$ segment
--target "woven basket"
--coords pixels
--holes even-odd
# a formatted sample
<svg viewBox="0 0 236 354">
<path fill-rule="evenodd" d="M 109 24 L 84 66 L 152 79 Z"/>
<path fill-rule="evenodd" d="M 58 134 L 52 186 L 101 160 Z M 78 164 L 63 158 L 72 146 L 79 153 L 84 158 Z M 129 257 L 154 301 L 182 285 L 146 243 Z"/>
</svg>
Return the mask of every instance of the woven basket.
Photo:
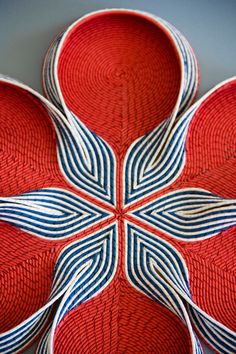
<svg viewBox="0 0 236 354">
<path fill-rule="evenodd" d="M 75 354 L 80 353 L 202 353 L 199 337 L 217 353 L 236 353 L 235 249 L 236 199 L 235 174 L 236 138 L 236 79 L 232 78 L 218 85 L 192 105 L 199 82 L 197 62 L 191 47 L 183 35 L 167 22 L 151 14 L 132 10 L 114 9 L 98 11 L 84 16 L 55 38 L 46 55 L 43 68 L 43 86 L 47 99 L 25 85 L 8 77 L 0 76 L 1 159 L 0 246 L 0 353 L 20 353 L 40 337 L 37 353 Z"/>
</svg>

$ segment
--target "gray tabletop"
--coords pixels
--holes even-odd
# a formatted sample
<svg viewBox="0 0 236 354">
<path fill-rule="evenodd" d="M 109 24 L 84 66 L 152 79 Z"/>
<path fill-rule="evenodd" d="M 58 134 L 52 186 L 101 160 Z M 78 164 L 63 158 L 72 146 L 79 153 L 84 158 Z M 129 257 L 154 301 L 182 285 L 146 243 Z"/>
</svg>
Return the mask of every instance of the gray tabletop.
<svg viewBox="0 0 236 354">
<path fill-rule="evenodd" d="M 66 26 L 85 13 L 101 8 L 120 7 L 138 9 L 154 13 L 172 23 L 187 37 L 194 49 L 198 58 L 201 72 L 201 82 L 199 92 L 199 96 L 219 82 L 236 74 L 236 23 L 235 19 L 236 11 L 236 0 L 200 0 L 196 1 L 192 0 L 125 0 L 96 1 L 70 0 L 0 0 L 0 72 L 19 79 L 42 92 L 40 75 L 42 61 L 46 50 L 53 37 Z M 33 348 L 26 352 L 33 353 Z M 207 348 L 205 353 L 212 353 Z"/>
</svg>

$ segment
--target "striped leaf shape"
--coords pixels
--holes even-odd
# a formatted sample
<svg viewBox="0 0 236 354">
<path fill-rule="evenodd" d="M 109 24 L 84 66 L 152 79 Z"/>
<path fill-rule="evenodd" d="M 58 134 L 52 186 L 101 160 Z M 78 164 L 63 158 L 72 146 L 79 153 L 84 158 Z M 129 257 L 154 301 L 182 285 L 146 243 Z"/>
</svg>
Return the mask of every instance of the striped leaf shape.
<svg viewBox="0 0 236 354">
<path fill-rule="evenodd" d="M 50 313 L 50 309 L 51 303 L 48 305 L 41 309 L 35 314 L 16 327 L 4 333 L 0 333 L 0 354 L 8 354 L 17 353 L 17 352 L 30 344 L 34 338 L 36 338 L 44 326 L 48 319 Z"/>
<path fill-rule="evenodd" d="M 68 112 L 69 121 L 61 116 L 56 115 L 50 110 L 50 114 L 54 122 L 58 140 L 58 160 L 60 168 L 65 178 L 76 188 L 111 205 L 115 205 L 115 177 L 116 165 L 114 153 L 106 142 L 91 131 L 77 118 L 70 112 Z"/>
<path fill-rule="evenodd" d="M 51 324 L 47 329 L 39 344 L 37 351 L 38 354 L 49 353 L 53 353 L 53 339 L 56 328 L 65 315 L 74 308 L 78 306 L 97 294 L 105 288 L 110 283 L 114 276 L 117 266 L 118 255 L 117 240 L 117 226 L 114 224 L 107 227 L 100 232 L 94 235 L 70 244 L 63 250 L 58 259 L 55 271 L 55 275 L 53 285 L 52 295 L 56 297 L 61 288 L 67 288 L 66 292 L 62 298 L 58 309 Z"/>
<path fill-rule="evenodd" d="M 190 302 L 191 306 L 189 306 L 189 311 L 190 317 L 193 323 L 197 329 L 211 346 L 218 353 L 226 354 L 231 353 L 236 353 L 236 333 L 215 320 L 199 309 L 195 304 Z"/>
<path fill-rule="evenodd" d="M 127 276 L 130 282 L 135 288 L 154 300 L 160 303 L 177 316 L 178 316 L 188 329 L 192 345 L 192 352 L 195 354 L 200 354 L 202 351 L 200 343 L 193 331 L 188 314 L 182 300 L 174 289 L 163 278 L 162 273 L 166 273 L 176 282 L 183 292 L 189 295 L 188 275 L 183 267 L 181 259 L 177 252 L 166 242 L 155 236 L 148 233 L 134 225 L 130 224 L 126 224 L 127 255 L 126 256 L 126 268 Z"/>
<path fill-rule="evenodd" d="M 161 303 L 178 316 L 188 328 L 193 348 L 193 353 L 202 353 L 199 342 L 192 329 L 190 319 L 208 344 L 215 349 L 218 353 L 227 354 L 236 352 L 236 333 L 214 319 L 196 305 L 191 297 L 187 267 L 184 260 L 178 251 L 170 244 L 166 241 L 132 224 L 126 224 L 126 230 L 127 248 L 126 269 L 127 275 L 132 285 L 148 296 Z M 183 303 L 187 303 L 187 308 Z"/>
<path fill-rule="evenodd" d="M 167 186 L 177 179 L 183 168 L 185 161 L 185 146 L 187 130 L 195 111 L 195 109 L 189 112 L 180 119 L 178 119 L 173 123 L 171 118 L 163 122 L 155 129 L 132 144 L 126 156 L 124 171 L 125 189 L 124 195 L 125 205 L 129 204 L 142 198 Z"/>
<path fill-rule="evenodd" d="M 185 188 L 164 195 L 147 204 L 139 209 L 133 211 L 133 215 L 151 224 L 161 231 L 173 237 L 190 241 L 211 237 L 236 224 L 236 200 L 232 199 L 224 199 L 205 190 L 196 188 Z"/>
<path fill-rule="evenodd" d="M 65 247 L 59 256 L 56 264 L 51 292 L 50 296 L 46 304 L 30 317 L 16 327 L 4 333 L 0 333 L 0 353 L 5 354 L 10 354 L 15 353 L 27 346 L 39 333 L 46 324 L 52 305 L 60 298 L 60 304 L 52 325 L 54 331 L 55 327 L 66 314 L 71 309 L 95 295 L 109 284 L 113 277 L 117 266 L 117 236 L 116 223 L 105 228 L 94 234 L 72 243 Z M 52 352 L 51 349 L 47 349 L 47 343 L 42 348 L 43 338 L 38 350 L 44 353 Z"/>
<path fill-rule="evenodd" d="M 0 197 L 0 220 L 11 223 L 12 225 L 16 226 L 29 233 L 45 238 L 59 239 L 69 237 L 79 232 L 90 225 L 108 217 L 110 213 L 86 201 L 74 194 L 66 190 L 57 188 L 45 188 L 20 195 L 9 197 Z"/>
</svg>

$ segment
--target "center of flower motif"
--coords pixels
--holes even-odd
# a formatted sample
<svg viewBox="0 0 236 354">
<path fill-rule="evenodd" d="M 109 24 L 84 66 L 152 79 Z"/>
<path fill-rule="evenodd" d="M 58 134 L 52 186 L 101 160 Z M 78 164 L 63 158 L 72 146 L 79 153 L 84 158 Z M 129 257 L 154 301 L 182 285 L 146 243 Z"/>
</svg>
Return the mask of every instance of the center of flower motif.
<svg viewBox="0 0 236 354">
<path fill-rule="evenodd" d="M 116 208 L 118 209 L 115 209 L 114 213 L 117 219 L 119 219 L 123 218 L 124 214 L 125 214 L 125 210 L 121 208 Z"/>
</svg>

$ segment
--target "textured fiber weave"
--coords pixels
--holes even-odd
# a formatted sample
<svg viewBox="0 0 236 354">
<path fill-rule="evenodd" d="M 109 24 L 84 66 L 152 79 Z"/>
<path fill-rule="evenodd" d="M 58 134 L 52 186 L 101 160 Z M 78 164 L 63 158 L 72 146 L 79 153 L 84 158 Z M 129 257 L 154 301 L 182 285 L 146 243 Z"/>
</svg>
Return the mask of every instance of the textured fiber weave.
<svg viewBox="0 0 236 354">
<path fill-rule="evenodd" d="M 8 354 L 21 352 L 39 338 L 37 354 L 118 353 L 203 353 L 199 337 L 217 353 L 236 353 L 236 243 L 235 239 L 236 217 L 235 157 L 236 153 L 236 79 L 232 78 L 220 84 L 192 105 L 199 81 L 197 62 L 191 47 L 183 35 L 166 21 L 149 14 L 131 10 L 114 9 L 95 12 L 84 16 L 55 38 L 46 55 L 43 70 L 43 85 L 47 99 L 25 85 L 8 77 L 0 76 L 0 115 L 1 125 L 0 154 L 0 227 L 0 353 Z"/>
</svg>

